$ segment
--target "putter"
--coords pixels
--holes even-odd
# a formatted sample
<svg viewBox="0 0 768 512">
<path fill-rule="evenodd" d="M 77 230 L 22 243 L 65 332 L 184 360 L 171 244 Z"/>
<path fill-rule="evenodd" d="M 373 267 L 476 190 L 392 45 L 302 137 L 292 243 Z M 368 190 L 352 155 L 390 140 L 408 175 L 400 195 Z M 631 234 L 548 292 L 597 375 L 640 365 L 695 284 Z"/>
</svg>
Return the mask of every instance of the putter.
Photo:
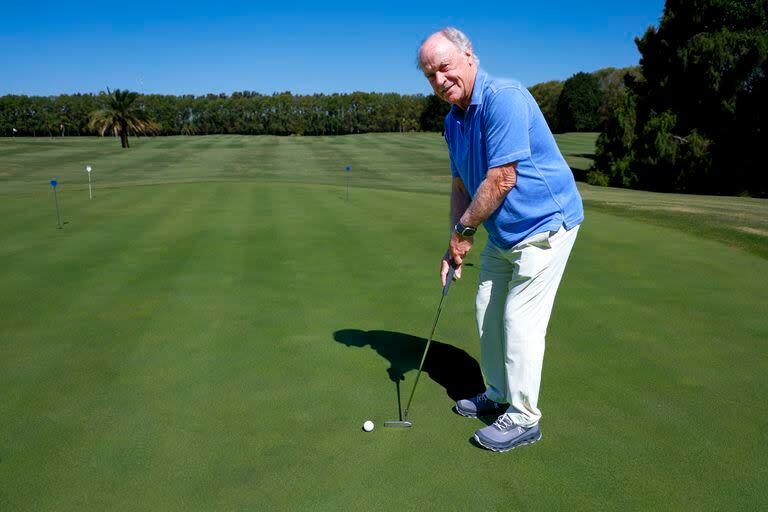
<svg viewBox="0 0 768 512">
<path fill-rule="evenodd" d="M 412 422 L 408 420 L 408 414 L 423 367 L 433 337 L 443 304 L 445 297 L 446 297 L 455 272 L 455 267 L 452 261 L 446 279 L 446 283 L 442 290 L 442 294 L 434 320 L 431 332 L 423 353 L 416 378 L 414 382 L 410 396 L 405 409 L 404 413 L 400 412 L 399 420 L 387 420 L 383 423 L 385 427 L 406 428 L 412 427 Z"/>
</svg>

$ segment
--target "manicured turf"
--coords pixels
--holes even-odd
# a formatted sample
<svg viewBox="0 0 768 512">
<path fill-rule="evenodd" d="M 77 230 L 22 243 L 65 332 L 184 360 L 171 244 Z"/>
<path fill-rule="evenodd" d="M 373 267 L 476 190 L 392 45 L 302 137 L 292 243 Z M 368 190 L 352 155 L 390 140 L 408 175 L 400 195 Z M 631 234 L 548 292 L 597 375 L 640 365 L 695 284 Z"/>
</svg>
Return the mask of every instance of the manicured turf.
<svg viewBox="0 0 768 512">
<path fill-rule="evenodd" d="M 768 505 L 766 458 L 768 299 L 768 259 L 687 233 L 589 209 L 562 285 L 550 327 L 542 392 L 542 442 L 504 454 L 489 453 L 469 443 L 473 431 L 485 424 L 451 413 L 452 395 L 477 385 L 478 344 L 473 323 L 473 298 L 478 266 L 466 267 L 464 278 L 452 288 L 437 329 L 434 358 L 419 385 L 408 430 L 383 430 L 382 421 L 397 417 L 396 374 L 405 373 L 400 392 L 406 400 L 441 291 L 434 271 L 445 243 L 447 198 L 446 160 L 440 136 L 369 135 L 326 139 L 219 137 L 143 139 L 123 153 L 113 140 L 0 141 L 0 213 L 3 219 L 0 256 L 0 510 L 343 510 L 649 509 L 732 510 L 761 509 Z M 59 177 L 64 228 L 58 231 L 47 179 Z M 89 202 L 84 165 L 90 163 L 97 174 L 96 198 Z M 343 165 L 353 164 L 352 188 L 346 201 Z M 365 418 L 377 422 L 372 434 L 360 430 Z M 477 265 L 479 248 L 468 259 Z"/>
<path fill-rule="evenodd" d="M 595 144 L 599 133 L 564 133 L 555 135 L 559 147 L 571 167 L 575 171 L 577 176 L 585 176 L 587 170 L 592 166 L 595 150 Z"/>
<path fill-rule="evenodd" d="M 587 207 L 607 213 L 624 216 L 665 227 L 669 227 L 734 246 L 768 259 L 768 202 L 764 199 L 736 197 L 709 196 L 653 193 L 623 189 L 596 187 L 581 184 L 582 196 Z"/>
</svg>

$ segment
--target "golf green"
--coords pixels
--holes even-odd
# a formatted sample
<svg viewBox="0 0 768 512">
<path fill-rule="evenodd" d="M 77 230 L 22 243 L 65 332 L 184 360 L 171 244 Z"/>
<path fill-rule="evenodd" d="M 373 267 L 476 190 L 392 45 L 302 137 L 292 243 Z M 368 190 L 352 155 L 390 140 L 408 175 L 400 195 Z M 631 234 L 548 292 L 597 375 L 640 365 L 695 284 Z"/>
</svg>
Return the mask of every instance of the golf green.
<svg viewBox="0 0 768 512">
<path fill-rule="evenodd" d="M 768 259 L 712 240 L 589 208 L 558 296 L 549 330 L 542 388 L 542 441 L 501 455 L 479 449 L 469 440 L 482 423 L 451 412 L 454 395 L 477 387 L 479 354 L 473 312 L 480 246 L 470 254 L 463 278 L 451 288 L 437 329 L 434 355 L 419 385 L 410 415 L 412 429 L 383 429 L 383 421 L 398 417 L 398 393 L 406 401 L 440 296 L 437 265 L 446 243 L 448 198 L 444 148 L 439 136 L 370 135 L 332 138 L 205 137 L 141 139 L 124 152 L 114 140 L 0 141 L 0 313 L 0 510 L 314 510 L 735 509 L 762 509 L 768 505 L 765 424 L 767 420 Z M 63 228 L 58 230 L 48 178 L 59 177 Z M 89 199 L 84 165 L 92 164 L 97 184 L 93 201 Z M 372 433 L 361 431 L 366 418 L 377 423 Z M 348 200 L 344 165 L 352 164 Z"/>
</svg>

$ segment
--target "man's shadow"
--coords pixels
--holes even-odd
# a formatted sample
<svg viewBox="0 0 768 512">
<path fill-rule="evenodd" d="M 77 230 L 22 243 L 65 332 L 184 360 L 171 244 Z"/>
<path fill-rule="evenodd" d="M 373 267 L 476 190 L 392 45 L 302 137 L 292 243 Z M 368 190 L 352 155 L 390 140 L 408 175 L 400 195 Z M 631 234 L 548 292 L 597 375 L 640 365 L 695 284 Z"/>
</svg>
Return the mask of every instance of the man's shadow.
<svg viewBox="0 0 768 512">
<path fill-rule="evenodd" d="M 373 330 L 344 329 L 334 332 L 334 340 L 351 347 L 362 347 L 369 346 L 390 363 L 387 373 L 390 379 L 396 384 L 398 397 L 398 410 L 402 412 L 399 384 L 403 379 L 406 372 L 418 369 L 428 339 L 397 332 Z M 471 397 L 486 390 L 479 363 L 463 350 L 448 344 L 433 340 L 422 369 L 434 381 L 444 387 L 449 397 L 454 400 Z"/>
</svg>

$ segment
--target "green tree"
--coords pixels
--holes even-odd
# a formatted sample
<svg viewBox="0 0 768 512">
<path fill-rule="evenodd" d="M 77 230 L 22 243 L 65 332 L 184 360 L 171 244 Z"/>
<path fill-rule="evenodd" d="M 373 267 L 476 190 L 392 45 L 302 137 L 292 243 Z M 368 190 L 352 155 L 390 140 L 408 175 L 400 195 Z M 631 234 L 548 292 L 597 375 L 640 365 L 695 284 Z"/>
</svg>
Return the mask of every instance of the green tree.
<svg viewBox="0 0 768 512">
<path fill-rule="evenodd" d="M 419 124 L 422 131 L 443 132 L 445 124 L 445 118 L 450 111 L 451 105 L 444 101 L 434 94 L 430 94 L 424 98 L 423 102 L 424 106 L 419 119 Z"/>
<path fill-rule="evenodd" d="M 582 131 L 597 131 L 599 127 L 599 118 L 598 113 L 602 100 L 602 96 L 597 78 L 591 74 L 581 72 L 574 75 L 564 82 L 562 91 L 557 102 L 557 132 Z"/>
<path fill-rule="evenodd" d="M 557 107 L 560 96 L 563 89 L 563 82 L 555 80 L 537 84 L 529 88 L 529 90 L 535 99 L 550 129 L 554 131 L 557 130 L 558 123 L 557 114 Z"/>
<path fill-rule="evenodd" d="M 69 135 L 88 135 L 112 131 L 126 134 L 156 133 L 160 135 L 227 134 L 320 135 L 377 132 L 418 131 L 425 108 L 425 96 L 359 92 L 344 94 L 298 96 L 285 91 L 268 96 L 249 91 L 235 92 L 229 96 L 225 94 L 210 94 L 203 96 L 138 95 L 124 91 L 110 91 L 96 96 L 89 94 L 63 95 L 55 97 L 0 96 L 0 135 L 35 135 L 46 134 L 55 137 L 62 133 Z M 127 108 L 138 123 L 123 130 L 115 113 Z M 126 101 L 132 100 L 129 107 L 113 105 L 118 94 Z M 436 99 L 444 113 L 450 107 Z M 442 128 L 444 114 L 440 112 L 438 131 Z"/>
<path fill-rule="evenodd" d="M 744 192 L 760 196 L 768 196 L 768 179 L 764 169 L 768 166 L 768 130 L 765 107 L 768 99 L 768 0 L 667 0 L 659 28 L 651 27 L 636 42 L 642 56 L 641 63 L 643 79 L 634 82 L 633 89 L 637 96 L 637 131 L 640 135 L 633 149 L 640 185 L 649 188 L 695 192 L 732 194 Z"/>
<path fill-rule="evenodd" d="M 624 88 L 619 94 L 621 99 L 616 101 L 613 112 L 607 119 L 604 131 L 599 135 L 596 145 L 596 155 L 594 167 L 587 173 L 587 182 L 596 185 L 607 185 L 632 188 L 637 184 L 637 177 L 632 169 L 632 165 L 634 157 L 633 147 L 636 140 L 636 102 L 634 94 Z"/>
<path fill-rule="evenodd" d="M 627 87 L 625 81 L 626 76 L 636 80 L 642 78 L 640 66 L 620 68 L 609 67 L 600 69 L 592 73 L 598 81 L 600 91 L 601 91 L 602 100 L 598 110 L 598 123 L 601 130 L 605 129 L 606 125 L 616 110 L 623 107 L 626 97 L 626 91 Z"/>
<path fill-rule="evenodd" d="M 99 131 L 102 136 L 111 129 L 120 137 L 122 148 L 129 148 L 128 140 L 129 130 L 135 133 L 154 133 L 158 128 L 156 124 L 148 119 L 146 112 L 134 105 L 140 94 L 118 89 L 113 91 L 107 90 L 107 95 L 102 96 L 102 104 L 101 108 L 91 113 L 89 126 Z"/>
</svg>

